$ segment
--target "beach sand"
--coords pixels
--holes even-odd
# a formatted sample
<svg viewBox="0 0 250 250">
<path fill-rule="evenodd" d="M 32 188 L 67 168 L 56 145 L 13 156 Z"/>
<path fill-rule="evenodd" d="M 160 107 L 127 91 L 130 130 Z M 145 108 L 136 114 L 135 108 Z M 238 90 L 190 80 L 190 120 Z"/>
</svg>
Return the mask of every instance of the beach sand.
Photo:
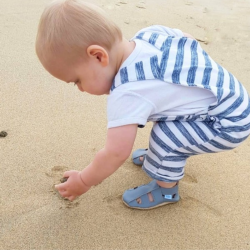
<svg viewBox="0 0 250 250">
<path fill-rule="evenodd" d="M 96 97 L 80 92 L 77 88 L 53 78 L 42 67 L 35 54 L 34 46 L 38 22 L 44 7 L 48 0 L 0 0 L 0 99 L 0 131 L 5 130 L 9 135 L 0 139 L 0 250 L 19 249 L 69 250 L 91 249 L 250 249 L 250 152 L 250 139 L 246 140 L 239 148 L 223 153 L 197 156 L 189 159 L 186 168 L 186 175 L 180 183 L 181 202 L 148 211 L 141 211 L 129 209 L 122 203 L 121 196 L 126 189 L 148 182 L 149 178 L 140 168 L 132 164 L 130 159 L 113 175 L 73 202 L 64 200 L 53 190 L 53 185 L 58 183 L 64 171 L 72 169 L 81 170 L 89 164 L 95 155 L 104 145 L 106 137 L 106 96 Z M 243 0 L 167 0 L 122 1 L 116 0 L 96 0 L 95 3 L 102 7 L 121 28 L 126 38 L 132 37 L 139 29 L 154 24 L 160 24 L 183 30 L 201 41 L 202 46 L 214 59 L 238 77 L 250 93 L 250 17 L 249 12 L 250 2 Z M 139 129 L 134 148 L 147 147 L 151 123 L 143 129 Z"/>
</svg>

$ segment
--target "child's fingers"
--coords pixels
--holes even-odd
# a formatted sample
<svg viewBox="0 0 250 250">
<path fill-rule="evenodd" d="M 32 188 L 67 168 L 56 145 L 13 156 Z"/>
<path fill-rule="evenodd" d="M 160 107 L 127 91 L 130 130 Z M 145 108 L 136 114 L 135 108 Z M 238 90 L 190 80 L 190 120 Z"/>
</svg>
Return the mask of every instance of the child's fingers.
<svg viewBox="0 0 250 250">
<path fill-rule="evenodd" d="M 72 201 L 77 197 L 73 196 L 71 196 L 67 197 L 68 200 Z"/>
<path fill-rule="evenodd" d="M 60 195 L 64 197 L 66 197 L 70 196 L 69 192 L 65 190 L 61 190 L 60 192 L 59 190 Z"/>
<path fill-rule="evenodd" d="M 59 189 L 57 188 L 58 193 L 63 197 L 67 197 L 66 198 L 69 196 L 70 198 L 71 195 L 67 190 L 63 189 Z"/>
<path fill-rule="evenodd" d="M 64 172 L 63 176 L 64 178 L 68 178 L 70 176 L 71 172 L 72 171 L 68 171 Z"/>
<path fill-rule="evenodd" d="M 56 190 L 61 191 L 65 190 L 65 183 L 60 183 L 62 184 L 55 185 L 55 189 L 58 189 Z"/>
</svg>

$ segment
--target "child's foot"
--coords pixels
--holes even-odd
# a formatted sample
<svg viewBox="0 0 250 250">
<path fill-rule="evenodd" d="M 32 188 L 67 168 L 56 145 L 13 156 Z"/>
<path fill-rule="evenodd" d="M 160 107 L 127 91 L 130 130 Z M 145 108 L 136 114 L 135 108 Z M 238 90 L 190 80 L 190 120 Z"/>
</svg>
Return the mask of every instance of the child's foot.
<svg viewBox="0 0 250 250">
<path fill-rule="evenodd" d="M 132 189 L 127 190 L 123 195 L 123 202 L 129 207 L 139 209 L 149 209 L 156 208 L 156 207 L 168 204 L 178 202 L 180 198 L 179 199 L 178 188 L 178 183 L 170 183 L 160 182 L 158 184 L 156 180 L 154 180 L 147 185 L 143 185 Z M 159 184 L 162 184 L 165 186 L 165 187 L 162 187 Z M 170 187 L 168 189 L 166 186 Z"/>
<path fill-rule="evenodd" d="M 159 186 L 163 188 L 171 188 L 175 186 L 176 184 L 177 186 L 177 182 L 165 183 L 167 182 L 158 181 L 158 180 L 156 181 Z M 152 202 L 154 201 L 153 197 L 151 192 L 150 192 L 148 193 L 147 193 L 149 201 Z M 141 198 L 139 198 L 135 200 L 139 203 L 137 204 L 141 204 Z"/>
</svg>

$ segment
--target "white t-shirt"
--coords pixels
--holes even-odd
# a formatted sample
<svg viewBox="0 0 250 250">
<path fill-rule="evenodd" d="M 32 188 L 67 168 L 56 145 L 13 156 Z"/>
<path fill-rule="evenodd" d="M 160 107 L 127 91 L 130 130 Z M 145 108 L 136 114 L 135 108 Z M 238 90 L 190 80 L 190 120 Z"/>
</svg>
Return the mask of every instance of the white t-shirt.
<svg viewBox="0 0 250 250">
<path fill-rule="evenodd" d="M 155 79 L 156 80 L 146 80 L 126 83 L 121 85 L 113 90 L 108 97 L 107 111 L 108 119 L 108 128 L 116 127 L 131 124 L 145 125 L 149 121 L 155 121 L 160 118 L 168 116 L 200 114 L 206 114 L 209 106 L 217 100 L 213 93 L 209 90 L 196 87 L 187 87 Z M 149 56 L 155 48 L 150 44 L 138 39 L 134 39 L 136 46 L 134 50 L 121 66 L 122 68 L 143 60 L 149 57 Z M 141 30 L 137 33 L 147 31 L 162 33 L 166 34 L 167 33 L 171 36 L 176 36 L 183 37 L 183 33 L 179 30 L 175 29 L 170 29 L 163 26 L 153 26 Z"/>
</svg>

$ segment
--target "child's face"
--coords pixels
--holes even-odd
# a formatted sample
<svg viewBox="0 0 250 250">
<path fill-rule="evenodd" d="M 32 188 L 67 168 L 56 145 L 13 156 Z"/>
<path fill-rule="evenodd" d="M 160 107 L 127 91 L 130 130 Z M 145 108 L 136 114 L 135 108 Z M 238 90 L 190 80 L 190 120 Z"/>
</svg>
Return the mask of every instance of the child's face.
<svg viewBox="0 0 250 250">
<path fill-rule="evenodd" d="M 78 59 L 74 64 L 67 63 L 61 59 L 55 59 L 44 65 L 47 70 L 54 76 L 59 79 L 68 83 L 75 83 L 80 91 L 89 93 L 95 95 L 99 95 L 108 94 L 110 90 L 115 72 L 113 71 L 111 67 L 108 63 L 103 65 L 99 60 L 94 57 L 89 60 Z"/>
</svg>

